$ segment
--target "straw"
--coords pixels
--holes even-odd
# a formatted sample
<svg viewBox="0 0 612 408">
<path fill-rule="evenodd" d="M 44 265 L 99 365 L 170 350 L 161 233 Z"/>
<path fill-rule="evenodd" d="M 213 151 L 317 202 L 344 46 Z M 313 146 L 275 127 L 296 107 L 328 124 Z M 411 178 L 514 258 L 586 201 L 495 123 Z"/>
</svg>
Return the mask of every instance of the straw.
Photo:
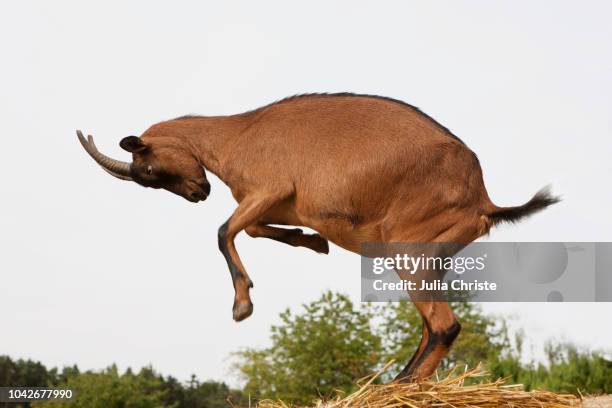
<svg viewBox="0 0 612 408">
<path fill-rule="evenodd" d="M 377 373 L 369 378 L 357 391 L 345 397 L 338 396 L 328 401 L 319 400 L 311 407 L 322 408 L 380 408 L 384 407 L 395 408 L 405 407 L 414 408 L 496 408 L 500 407 L 525 408 L 563 408 L 580 406 L 581 402 L 576 396 L 568 394 L 558 394 L 543 390 L 525 391 L 522 384 L 505 385 L 505 379 L 498 379 L 494 381 L 486 381 L 488 374 L 480 365 L 457 376 L 453 370 L 444 378 L 440 380 L 427 380 L 409 383 L 401 383 L 395 382 L 381 385 L 372 383 L 393 363 L 391 361 Z M 257 406 L 261 408 L 298 408 L 298 406 L 279 401 L 263 400 Z M 467 379 L 481 381 L 477 384 L 465 385 Z"/>
</svg>

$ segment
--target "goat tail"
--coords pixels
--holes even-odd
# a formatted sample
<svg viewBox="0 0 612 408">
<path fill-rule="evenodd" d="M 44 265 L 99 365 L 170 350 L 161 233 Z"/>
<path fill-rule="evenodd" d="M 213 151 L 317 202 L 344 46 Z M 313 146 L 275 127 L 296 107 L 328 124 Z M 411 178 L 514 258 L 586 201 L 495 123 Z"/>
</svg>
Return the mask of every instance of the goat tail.
<svg viewBox="0 0 612 408">
<path fill-rule="evenodd" d="M 547 186 L 539 191 L 526 203 L 520 206 L 508 207 L 500 207 L 494 206 L 486 216 L 491 226 L 505 222 L 510 223 L 515 223 L 522 219 L 542 210 L 551 205 L 560 202 L 562 198 L 551 195 L 550 186 Z"/>
</svg>

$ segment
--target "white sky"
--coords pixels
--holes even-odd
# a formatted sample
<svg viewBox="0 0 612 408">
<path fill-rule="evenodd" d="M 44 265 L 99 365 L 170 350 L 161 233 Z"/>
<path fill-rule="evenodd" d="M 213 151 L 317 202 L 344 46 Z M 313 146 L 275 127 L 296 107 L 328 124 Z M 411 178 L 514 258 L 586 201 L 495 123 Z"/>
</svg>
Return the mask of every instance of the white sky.
<svg viewBox="0 0 612 408">
<path fill-rule="evenodd" d="M 329 257 L 269 241 L 241 236 L 236 244 L 253 281 L 254 316 L 238 325 L 230 319 L 233 294 L 229 273 L 216 244 L 217 228 L 236 207 L 226 186 L 213 178 L 211 198 L 198 206 L 172 195 L 113 179 L 97 167 L 76 141 L 75 128 L 94 134 L 99 149 L 119 159 L 130 159 L 117 145 L 121 137 L 140 133 L 155 122 L 188 113 L 227 114 L 248 110 L 295 93 L 346 91 L 386 95 L 413 103 L 454 131 L 480 156 L 489 194 L 498 205 L 520 204 L 549 182 L 565 201 L 517 226 L 505 226 L 491 233 L 491 241 L 612 241 L 611 140 L 612 7 L 609 2 L 521 1 L 360 2 L 356 1 L 262 2 L 135 2 L 4 2 L 0 11 L 1 62 L 0 67 L 1 151 L 0 284 L 0 354 L 42 360 L 47 366 L 77 364 L 84 369 L 101 368 L 115 362 L 121 367 L 151 365 L 184 381 L 191 374 L 230 381 L 228 354 L 242 347 L 268 345 L 269 328 L 282 310 L 315 299 L 325 289 L 343 290 L 359 301 L 359 257 L 333 246 Z M 566 338 L 594 348 L 612 346 L 611 304 L 487 304 L 485 310 L 515 315 L 535 348 L 548 338 Z"/>
</svg>

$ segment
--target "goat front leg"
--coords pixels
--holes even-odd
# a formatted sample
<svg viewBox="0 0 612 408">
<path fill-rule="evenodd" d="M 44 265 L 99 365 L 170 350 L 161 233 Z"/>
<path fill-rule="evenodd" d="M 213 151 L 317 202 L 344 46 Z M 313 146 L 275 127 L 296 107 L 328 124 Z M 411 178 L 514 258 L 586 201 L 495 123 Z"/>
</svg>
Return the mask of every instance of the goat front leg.
<svg viewBox="0 0 612 408">
<path fill-rule="evenodd" d="M 239 232 L 255 222 L 273 205 L 284 197 L 277 195 L 259 196 L 247 197 L 242 200 L 232 216 L 219 228 L 218 235 L 219 248 L 226 260 L 229 268 L 235 292 L 235 298 L 233 306 L 233 319 L 238 322 L 252 315 L 253 307 L 248 290 L 254 286 L 244 267 L 236 250 L 234 242 L 235 237 Z"/>
<path fill-rule="evenodd" d="M 316 252 L 328 255 L 329 249 L 328 241 L 318 234 L 304 234 L 301 229 L 288 229 L 270 226 L 263 224 L 254 224 L 247 227 L 245 230 L 251 237 L 260 237 L 267 238 L 290 245 L 295 247 L 300 246 L 308 248 Z"/>
</svg>

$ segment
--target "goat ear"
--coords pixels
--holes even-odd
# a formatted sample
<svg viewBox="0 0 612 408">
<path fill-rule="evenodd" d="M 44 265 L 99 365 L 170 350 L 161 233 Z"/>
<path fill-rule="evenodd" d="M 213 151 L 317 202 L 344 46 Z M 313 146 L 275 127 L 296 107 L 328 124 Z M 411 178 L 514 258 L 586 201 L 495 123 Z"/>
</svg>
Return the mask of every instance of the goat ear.
<svg viewBox="0 0 612 408">
<path fill-rule="evenodd" d="M 129 152 L 134 153 L 141 152 L 147 148 L 146 144 L 137 136 L 129 136 L 124 138 L 120 142 L 120 147 Z"/>
</svg>

